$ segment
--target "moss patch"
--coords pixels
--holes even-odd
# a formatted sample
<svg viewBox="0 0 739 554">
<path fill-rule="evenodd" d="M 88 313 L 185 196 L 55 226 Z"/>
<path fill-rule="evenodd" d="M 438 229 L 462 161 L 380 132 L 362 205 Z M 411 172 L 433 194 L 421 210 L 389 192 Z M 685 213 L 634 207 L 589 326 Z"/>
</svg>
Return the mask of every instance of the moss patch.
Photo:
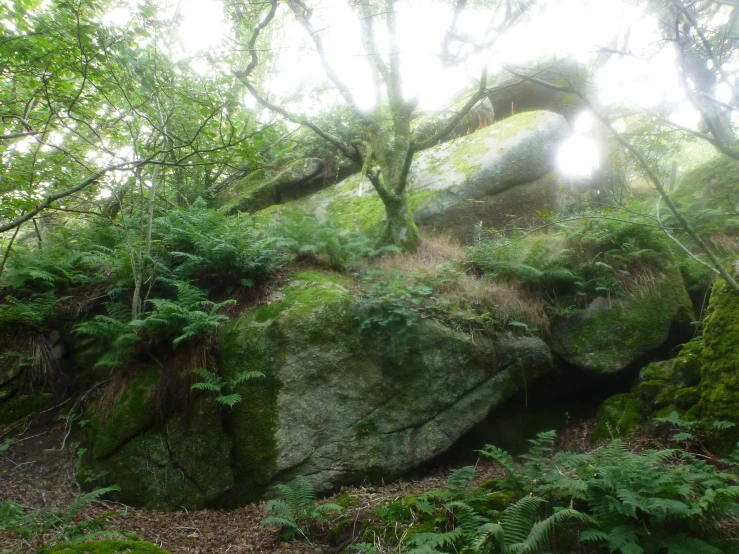
<svg viewBox="0 0 739 554">
<path fill-rule="evenodd" d="M 256 171 L 218 194 L 216 198 L 216 203 L 225 206 L 228 212 L 243 211 L 253 212 L 279 203 L 282 195 L 290 186 L 295 186 L 318 173 L 322 165 L 321 161 L 315 158 L 301 158 L 292 162 L 283 168 L 274 170 L 262 169 Z"/>
<path fill-rule="evenodd" d="M 92 455 L 96 458 L 101 458 L 107 456 L 123 444 L 129 438 L 153 425 L 156 418 L 156 391 L 161 375 L 159 368 L 151 367 L 140 371 L 125 391 L 115 403 L 108 414 L 102 414 L 100 408 L 89 408 L 87 416 L 90 421 L 89 434 Z"/>
<path fill-rule="evenodd" d="M 685 175 L 678 188 L 672 196 L 676 200 L 688 202 L 707 201 L 711 207 L 734 212 L 739 206 L 739 188 L 737 184 L 739 180 L 739 161 L 727 156 L 720 156 L 699 166 Z"/>
<path fill-rule="evenodd" d="M 10 424 L 22 419 L 46 408 L 51 402 L 53 398 L 51 394 L 41 393 L 43 394 L 23 395 L 14 398 L 0 405 L 0 425 Z"/>
<path fill-rule="evenodd" d="M 125 540 L 107 540 L 103 541 L 96 541 L 73 545 L 63 545 L 54 547 L 46 551 L 50 554 L 111 554 L 115 553 L 138 554 L 170 554 L 165 550 L 148 542 Z"/>
<path fill-rule="evenodd" d="M 165 429 L 157 427 L 134 437 L 127 442 L 112 455 L 102 460 L 93 460 L 90 464 L 91 471 L 106 472 L 103 478 L 106 484 L 119 484 L 120 492 L 116 494 L 124 503 L 151 508 L 168 509 L 192 509 L 202 507 L 205 503 L 205 496 L 200 489 L 171 458 Z"/>
<path fill-rule="evenodd" d="M 671 326 L 675 323 L 686 323 L 694 319 L 693 308 L 680 274 L 675 268 L 667 271 L 655 285 L 656 291 L 646 290 L 621 300 L 610 302 L 605 298 L 597 298 L 585 312 L 576 315 L 557 328 L 553 337 L 555 350 L 569 361 L 589 371 L 606 373 L 619 371 L 643 355 L 662 345 L 667 339 Z"/>
<path fill-rule="evenodd" d="M 606 439 L 617 436 L 626 436 L 635 430 L 642 420 L 642 415 L 645 410 L 645 405 L 642 401 L 630 394 L 620 394 L 607 399 L 599 408 L 597 414 L 597 425 L 591 435 L 592 440 L 599 440 Z"/>
<path fill-rule="evenodd" d="M 700 408 L 703 418 L 707 421 L 728 421 L 739 424 L 739 295 L 720 278 L 714 285 L 709 305 L 709 314 L 706 321 L 703 339 L 704 344 L 701 371 L 701 393 Z M 709 444 L 721 452 L 732 450 L 739 437 L 739 425 L 728 430 L 713 430 L 709 432 Z"/>
</svg>

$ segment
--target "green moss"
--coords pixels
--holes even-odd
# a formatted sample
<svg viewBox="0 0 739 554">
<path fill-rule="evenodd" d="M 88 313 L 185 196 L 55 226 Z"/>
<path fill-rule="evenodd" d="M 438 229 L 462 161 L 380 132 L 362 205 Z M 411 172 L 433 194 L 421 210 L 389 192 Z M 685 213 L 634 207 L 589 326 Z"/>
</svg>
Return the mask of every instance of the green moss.
<svg viewBox="0 0 739 554">
<path fill-rule="evenodd" d="M 310 340 L 312 334 L 326 332 L 324 325 L 317 324 L 312 314 L 343 299 L 349 299 L 344 284 L 349 285 L 346 278 L 335 273 L 312 271 L 304 271 L 294 275 L 288 284 L 278 291 L 269 302 L 243 314 L 225 327 L 218 337 L 217 356 L 220 371 L 227 380 L 244 371 L 259 371 L 266 377 L 241 383 L 235 390 L 243 399 L 229 411 L 227 429 L 232 441 L 232 465 L 234 476 L 233 494 L 227 494 L 223 505 L 232 505 L 260 497 L 274 472 L 277 456 L 275 436 L 277 425 L 277 397 L 280 386 L 278 370 L 285 355 L 283 327 L 291 322 L 302 322 L 301 340 Z"/>
<path fill-rule="evenodd" d="M 95 541 L 72 545 L 63 545 L 57 546 L 45 551 L 51 554 L 111 554 L 115 553 L 138 554 L 170 554 L 165 550 L 148 542 L 125 540 L 107 540 L 103 541 Z"/>
<path fill-rule="evenodd" d="M 53 398 L 51 394 L 41 393 L 42 394 L 24 395 L 18 396 L 0 405 L 0 425 L 10 424 L 29 416 L 36 412 L 40 411 L 47 407 L 51 402 Z"/>
<path fill-rule="evenodd" d="M 277 454 L 275 436 L 277 421 L 277 397 L 280 385 L 276 369 L 281 354 L 273 342 L 266 340 L 259 329 L 243 329 L 237 320 L 225 328 L 219 335 L 217 350 L 218 366 L 224 378 L 229 379 L 244 371 L 257 371 L 264 374 L 265 378 L 249 380 L 238 385 L 235 390 L 243 398 L 227 414 L 227 431 L 232 441 L 231 464 L 234 480 L 234 498 L 227 494 L 222 501 L 226 506 L 245 501 L 258 499 L 263 493 L 276 465 Z"/>
<path fill-rule="evenodd" d="M 233 486 L 233 476 L 230 466 L 231 443 L 223 431 L 220 412 L 215 400 L 209 397 L 197 399 L 195 405 L 187 415 L 178 414 L 169 418 L 166 423 L 167 439 L 173 462 L 189 478 L 195 483 L 202 492 L 206 502 L 211 502 Z"/>
<path fill-rule="evenodd" d="M 621 394 L 608 398 L 599 408 L 597 414 L 597 426 L 591 434 L 591 440 L 600 440 L 618 436 L 625 436 L 631 433 L 642 421 L 642 415 L 645 410 L 645 405 L 642 401 L 630 394 Z"/>
<path fill-rule="evenodd" d="M 280 314 L 289 309 L 293 309 L 301 312 L 313 310 L 317 306 L 334 301 L 346 295 L 346 291 L 343 285 L 348 284 L 348 280 L 336 274 L 323 273 L 312 271 L 296 273 L 289 283 L 279 291 L 275 298 L 260 306 L 250 315 L 256 322 L 263 323 L 277 318 Z"/>
<path fill-rule="evenodd" d="M 739 188 L 736 184 L 739 180 L 739 161 L 727 156 L 720 156 L 701 165 L 685 175 L 672 197 L 676 200 L 690 202 L 707 201 L 711 207 L 731 211 L 736 210 L 739 205 Z"/>
<path fill-rule="evenodd" d="M 506 509 L 516 498 L 517 494 L 515 491 L 498 491 L 487 495 L 487 497 L 491 508 L 496 509 L 501 511 Z"/>
<path fill-rule="evenodd" d="M 156 418 L 156 391 L 162 374 L 157 367 L 149 367 L 139 372 L 127 388 L 110 409 L 107 414 L 99 407 L 92 407 L 88 410 L 87 417 L 90 421 L 88 437 L 91 445 L 91 452 L 94 458 L 101 458 L 107 456 L 121 446 L 127 440 L 138 433 L 152 426 Z"/>
<path fill-rule="evenodd" d="M 198 486 L 188 477 L 172 458 L 165 429 L 158 427 L 131 438 L 113 454 L 102 460 L 90 460 L 89 469 L 93 472 L 98 471 L 105 472 L 103 484 L 118 484 L 121 490 L 115 495 L 125 504 L 162 509 L 191 509 L 203 507 L 205 503 L 205 496 Z"/>
<path fill-rule="evenodd" d="M 655 380 L 642 381 L 632 390 L 632 394 L 636 397 L 647 402 L 652 401 L 662 390 L 665 384 L 665 381 L 658 379 L 653 379 Z"/>
<path fill-rule="evenodd" d="M 641 370 L 639 378 L 641 382 L 645 382 L 658 380 L 664 382 L 670 380 L 672 377 L 673 360 L 667 360 L 665 361 L 650 363 Z"/>
<path fill-rule="evenodd" d="M 674 395 L 674 401 L 675 405 L 683 409 L 688 409 L 699 402 L 700 398 L 700 391 L 698 387 L 685 387 L 687 388 L 678 389 Z"/>
<path fill-rule="evenodd" d="M 700 402 L 702 417 L 707 421 L 728 421 L 739 424 L 739 295 L 722 280 L 718 279 L 714 285 L 709 305 L 709 314 L 706 320 L 703 338 L 703 349 L 701 373 L 701 398 Z M 709 435 L 709 444 L 720 451 L 732 450 L 739 437 L 739 425 L 729 430 L 710 430 Z"/>
<path fill-rule="evenodd" d="M 224 205 L 227 212 L 242 211 L 253 212 L 277 204 L 285 189 L 315 175 L 321 168 L 321 161 L 315 158 L 300 158 L 277 170 L 261 169 L 252 173 L 240 181 L 231 185 L 216 196 L 216 204 Z"/>
<path fill-rule="evenodd" d="M 672 366 L 673 380 L 679 387 L 696 385 L 700 382 L 701 376 L 701 372 L 703 345 L 703 341 L 692 341 L 685 344 L 681 350 L 677 358 L 673 361 Z"/>
<path fill-rule="evenodd" d="M 381 228 L 385 213 L 385 208 L 380 198 L 375 194 L 364 196 L 348 195 L 338 197 L 330 206 L 325 217 L 339 227 L 352 230 L 357 229 L 364 232 L 376 232 Z"/>
<path fill-rule="evenodd" d="M 671 326 L 677 322 L 690 322 L 694 317 L 693 308 L 680 274 L 677 270 L 672 269 L 667 271 L 655 285 L 657 291 L 645 290 L 623 299 L 610 302 L 604 298 L 599 298 L 584 312 L 569 319 L 555 334 L 555 348 L 571 362 L 592 371 L 601 372 L 612 372 L 620 370 L 640 357 L 660 346 L 666 341 Z"/>
<path fill-rule="evenodd" d="M 661 407 L 669 405 L 675 404 L 676 393 L 679 389 L 672 383 L 670 383 L 661 390 L 655 397 L 652 402 L 655 407 Z"/>
</svg>

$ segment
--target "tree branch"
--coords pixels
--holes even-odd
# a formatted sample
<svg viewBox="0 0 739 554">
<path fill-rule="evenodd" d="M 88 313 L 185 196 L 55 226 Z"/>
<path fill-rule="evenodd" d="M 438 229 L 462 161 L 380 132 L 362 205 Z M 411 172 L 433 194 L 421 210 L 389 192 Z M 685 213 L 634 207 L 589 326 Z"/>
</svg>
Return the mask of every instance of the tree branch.
<svg viewBox="0 0 739 554">
<path fill-rule="evenodd" d="M 691 225 L 682 215 L 670 198 L 660 178 L 650 165 L 642 153 L 628 141 L 614 128 L 609 119 L 593 106 L 591 102 L 578 90 L 571 86 L 561 87 L 537 78 L 528 79 L 526 75 L 521 74 L 504 64 L 503 68 L 518 77 L 530 80 L 550 89 L 577 95 L 598 120 L 602 123 L 619 143 L 632 153 L 656 188 L 665 204 L 675 217 L 683 229 L 710 260 L 712 265 L 732 288 L 739 293 L 739 284 L 716 257 L 706 243 L 696 232 Z"/>
</svg>

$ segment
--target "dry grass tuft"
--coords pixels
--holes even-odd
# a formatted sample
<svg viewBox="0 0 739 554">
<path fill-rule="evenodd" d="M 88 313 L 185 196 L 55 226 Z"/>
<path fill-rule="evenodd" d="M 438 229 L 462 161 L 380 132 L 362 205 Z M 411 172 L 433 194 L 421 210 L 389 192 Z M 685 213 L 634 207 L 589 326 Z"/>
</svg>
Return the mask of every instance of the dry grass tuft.
<svg viewBox="0 0 739 554">
<path fill-rule="evenodd" d="M 446 236 L 438 235 L 434 236 L 424 236 L 420 245 L 416 251 L 405 253 L 398 253 L 383 257 L 376 261 L 373 266 L 386 272 L 394 268 L 406 275 L 425 270 L 434 270 L 439 266 L 445 263 L 459 264 L 463 261 L 465 254 L 462 248 L 456 240 Z"/>
<path fill-rule="evenodd" d="M 394 270 L 405 276 L 431 286 L 437 296 L 462 308 L 492 313 L 499 321 L 518 320 L 532 327 L 548 332 L 549 322 L 545 309 L 545 303 L 539 296 L 526 290 L 517 283 L 499 280 L 482 279 L 464 272 L 461 268 L 465 258 L 465 252 L 456 240 L 450 237 L 436 235 L 423 237 L 423 241 L 416 251 L 407 253 L 399 253 L 384 257 L 374 262 L 373 266 L 385 272 Z"/>
<path fill-rule="evenodd" d="M 442 298 L 449 301 L 457 303 L 462 308 L 475 308 L 491 312 L 501 321 L 517 320 L 526 323 L 529 327 L 538 329 L 545 333 L 549 332 L 549 322 L 543 298 L 535 293 L 526 290 L 517 283 L 506 281 L 483 279 L 467 274 L 460 274 L 457 280 L 439 291 Z"/>
</svg>

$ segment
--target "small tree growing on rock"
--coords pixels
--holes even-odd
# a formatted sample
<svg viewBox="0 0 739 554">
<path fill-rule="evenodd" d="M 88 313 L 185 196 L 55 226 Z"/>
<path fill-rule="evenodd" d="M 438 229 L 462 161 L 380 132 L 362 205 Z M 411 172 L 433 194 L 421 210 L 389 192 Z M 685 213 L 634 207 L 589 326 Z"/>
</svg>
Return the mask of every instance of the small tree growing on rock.
<svg viewBox="0 0 739 554">
<path fill-rule="evenodd" d="M 322 37 L 322 29 L 315 29 L 312 22 L 312 9 L 303 0 L 284 0 L 290 11 L 312 40 L 326 75 L 360 123 L 360 138 L 347 141 L 324 130 L 317 123 L 273 103 L 255 86 L 253 74 L 259 63 L 256 45 L 260 35 L 275 17 L 279 0 L 271 0 L 265 4 L 269 11 L 254 29 L 248 41 L 250 60 L 247 66 L 236 74 L 259 104 L 290 121 L 305 126 L 335 147 L 355 165 L 370 182 L 384 204 L 386 215 L 385 241 L 406 249 L 414 249 L 421 240 L 408 205 L 407 194 L 411 164 L 416 153 L 433 146 L 449 135 L 473 108 L 489 94 L 486 65 L 481 70 L 476 91 L 429 136 L 414 131 L 410 125 L 418 99 L 407 99 L 403 94 L 404 83 L 400 65 L 400 52 L 398 44 L 397 0 L 354 0 L 349 3 L 362 24 L 362 49 L 371 69 L 377 101 L 372 111 L 362 111 L 345 82 L 329 63 Z M 536 0 L 495 0 L 490 10 L 491 23 L 485 36 L 474 38 L 457 33 L 459 16 L 466 7 L 467 0 L 456 0 L 453 14 L 441 45 L 442 56 L 451 63 L 459 63 L 464 57 L 452 55 L 452 50 L 459 50 L 471 55 L 490 49 L 504 31 L 512 26 L 532 8 Z M 382 52 L 377 42 L 375 23 L 383 20 L 387 35 L 387 53 Z"/>
</svg>

